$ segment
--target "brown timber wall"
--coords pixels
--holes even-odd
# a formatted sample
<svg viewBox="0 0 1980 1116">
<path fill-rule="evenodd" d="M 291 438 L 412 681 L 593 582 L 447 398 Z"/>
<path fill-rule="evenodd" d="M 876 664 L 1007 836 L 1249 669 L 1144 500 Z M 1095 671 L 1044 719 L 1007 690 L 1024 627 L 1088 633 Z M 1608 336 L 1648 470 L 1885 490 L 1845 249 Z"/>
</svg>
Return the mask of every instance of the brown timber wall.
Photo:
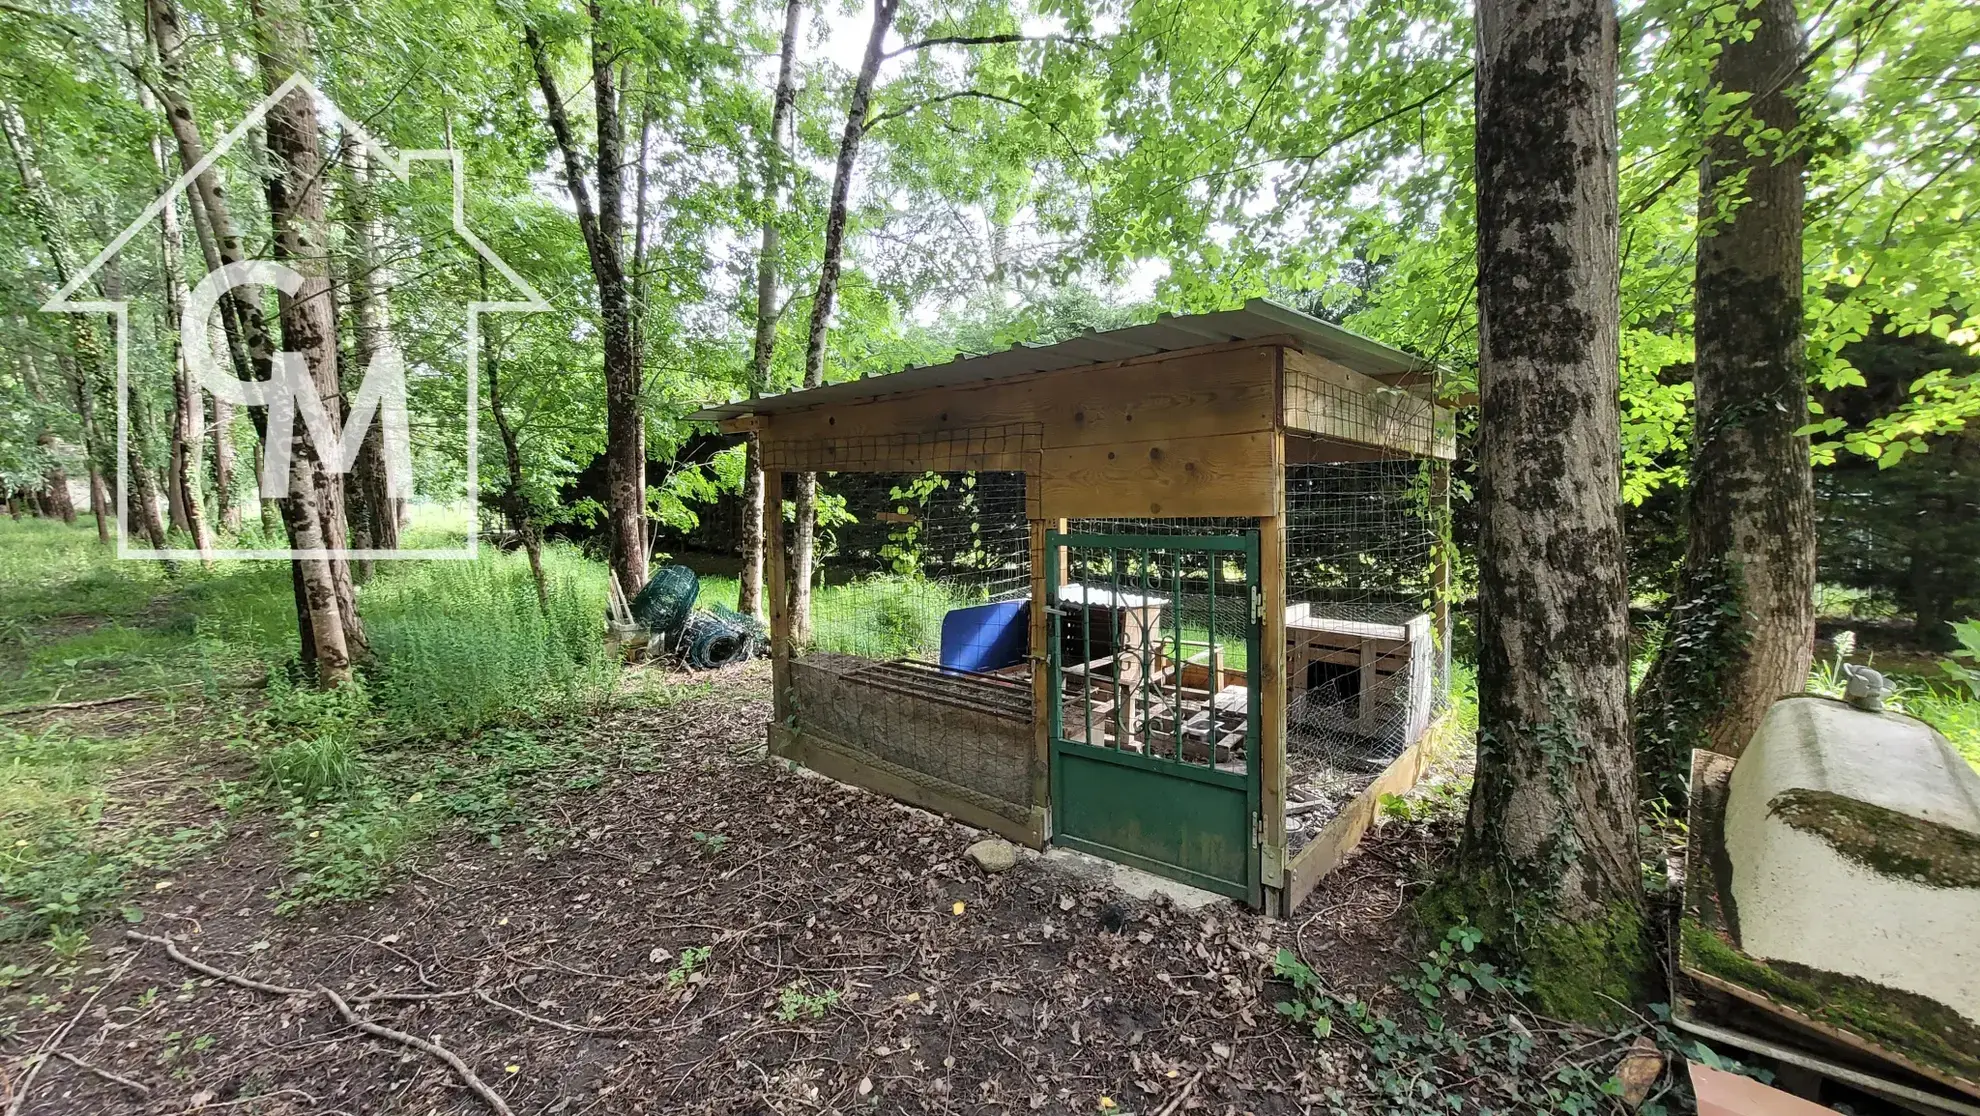
<svg viewBox="0 0 1980 1116">
<path fill-rule="evenodd" d="M 1008 689 L 962 679 L 921 680 L 902 668 L 844 656 L 813 655 L 792 659 L 789 668 L 790 725 L 772 725 L 771 752 L 831 776 L 989 830 L 1034 848 L 1043 846 L 1045 802 L 1033 799 L 1039 784 L 1029 678 Z"/>
</svg>

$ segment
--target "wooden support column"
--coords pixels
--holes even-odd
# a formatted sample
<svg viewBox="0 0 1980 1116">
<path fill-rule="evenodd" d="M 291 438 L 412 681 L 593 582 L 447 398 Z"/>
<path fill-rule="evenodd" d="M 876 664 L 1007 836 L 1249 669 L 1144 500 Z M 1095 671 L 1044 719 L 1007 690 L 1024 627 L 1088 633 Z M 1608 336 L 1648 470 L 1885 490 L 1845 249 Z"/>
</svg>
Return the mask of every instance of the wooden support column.
<svg viewBox="0 0 1980 1116">
<path fill-rule="evenodd" d="M 1260 878 L 1267 892 L 1265 907 L 1271 913 L 1282 904 L 1287 848 L 1286 814 L 1286 741 L 1288 689 L 1287 685 L 1286 580 L 1285 450 L 1283 434 L 1274 434 L 1272 464 L 1275 478 L 1273 502 L 1277 514 L 1260 518 L 1261 547 L 1259 576 L 1263 605 L 1260 672 L 1262 819 Z M 1290 910 L 1277 910 L 1287 916 Z"/>
<path fill-rule="evenodd" d="M 1054 524 L 1038 516 L 1041 479 L 1035 469 L 1026 474 L 1029 537 L 1030 575 L 1029 657 L 1032 669 L 1035 745 L 1032 778 L 1032 830 L 1040 835 L 1040 846 L 1049 842 L 1051 809 L 1050 804 L 1051 739 L 1050 734 L 1051 670 L 1050 642 L 1053 631 L 1047 588 L 1047 561 L 1059 561 L 1061 584 L 1064 576 L 1064 548 L 1059 548 L 1057 557 L 1047 557 L 1047 532 Z M 1064 520 L 1059 520 L 1057 529 L 1064 530 Z"/>
<path fill-rule="evenodd" d="M 1451 462 L 1436 460 L 1431 462 L 1429 509 L 1434 521 L 1435 541 L 1433 549 L 1432 588 L 1432 621 L 1434 644 L 1438 658 L 1441 685 L 1448 690 L 1451 666 L 1450 557 L 1453 535 L 1450 505 Z M 1440 692 L 1433 697 L 1440 703 L 1444 696 Z"/>
<path fill-rule="evenodd" d="M 770 636 L 773 692 L 773 729 L 788 726 L 792 711 L 790 696 L 791 627 L 787 589 L 787 563 L 785 545 L 785 528 L 782 511 L 784 472 L 767 470 L 764 474 L 765 516 L 765 572 L 770 605 Z"/>
</svg>

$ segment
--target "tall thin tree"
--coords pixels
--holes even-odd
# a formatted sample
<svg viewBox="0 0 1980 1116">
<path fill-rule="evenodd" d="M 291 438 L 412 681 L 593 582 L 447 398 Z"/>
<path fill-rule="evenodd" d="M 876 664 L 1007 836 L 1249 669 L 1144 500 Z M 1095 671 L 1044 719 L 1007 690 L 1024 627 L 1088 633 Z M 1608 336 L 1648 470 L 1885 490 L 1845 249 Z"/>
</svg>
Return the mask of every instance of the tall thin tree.
<svg viewBox="0 0 1980 1116">
<path fill-rule="evenodd" d="M 883 45 L 898 12 L 899 0 L 875 0 L 869 39 L 849 98 L 847 116 L 835 165 L 833 187 L 826 221 L 823 257 L 811 314 L 804 365 L 804 386 L 810 388 L 822 385 L 827 335 L 841 275 L 851 186 L 860 146 L 868 125 L 868 111 L 879 67 L 887 56 Z M 792 639 L 800 645 L 809 641 L 811 630 L 810 607 L 813 575 L 817 485 L 816 474 L 807 472 L 797 475 L 789 586 Z"/>
<path fill-rule="evenodd" d="M 603 338 L 607 420 L 606 466 L 608 489 L 607 521 L 612 570 L 629 598 L 645 585 L 648 551 L 645 524 L 645 451 L 642 403 L 643 371 L 626 265 L 623 212 L 624 148 L 619 106 L 616 50 L 596 0 L 586 6 L 590 17 L 590 59 L 596 123 L 595 201 L 579 144 L 571 127 L 544 42 L 533 25 L 524 27 L 525 41 L 545 104 L 549 126 L 563 160 L 566 188 L 571 195 L 598 290 Z"/>
<path fill-rule="evenodd" d="M 1805 688 L 1814 635 L 1815 532 L 1808 438 L 1798 433 L 1808 416 L 1803 325 L 1803 234 L 1805 186 L 1795 79 L 1804 41 L 1794 0 L 1759 0 L 1747 19 L 1730 27 L 1714 65 L 1718 93 L 1748 95 L 1731 122 L 1710 138 L 1699 171 L 1699 239 L 1695 268 L 1694 435 L 1689 473 L 1687 548 L 1665 640 L 1638 697 L 1637 734 L 1643 793 L 1683 804 L 1693 748 L 1739 755 L 1774 698 Z"/>
<path fill-rule="evenodd" d="M 276 257 L 303 277 L 296 291 L 277 293 L 285 352 L 301 354 L 320 399 L 333 400 L 339 395 L 335 326 L 328 279 L 323 157 L 315 103 L 306 91 L 294 88 L 271 108 L 264 120 L 264 142 L 274 169 L 266 182 Z M 350 678 L 352 660 L 364 653 L 365 641 L 347 563 L 338 557 L 296 559 L 316 647 L 318 681 L 329 687 Z M 282 504 L 294 546 L 304 551 L 343 550 L 347 541 L 340 482 L 327 468 L 302 423 L 293 421 L 291 432 L 269 429 L 267 437 L 293 436 L 291 490 Z M 265 87 L 275 92 L 309 57 L 306 26 L 296 0 L 257 0 L 253 4 L 258 67 Z M 327 407 L 331 438 L 337 437 L 337 411 Z"/>
<path fill-rule="evenodd" d="M 1613 0 L 1482 0 L 1477 9 L 1476 156 L 1480 333 L 1480 702 L 1477 771 L 1455 880 L 1471 912 L 1531 967 L 1540 999 L 1555 1011 L 1593 1017 L 1611 1011 L 1602 994 L 1629 1001 L 1645 962 L 1627 683 L 1627 600 L 1620 512 L 1617 75 L 1617 25 Z"/>
<path fill-rule="evenodd" d="M 779 318 L 778 271 L 781 260 L 779 224 L 786 204 L 791 123 L 795 114 L 795 63 L 803 0 L 786 0 L 778 75 L 769 130 L 763 135 L 761 149 L 762 172 L 760 238 L 757 262 L 754 334 L 749 390 L 753 400 L 769 388 Z M 746 436 L 744 487 L 738 609 L 745 614 L 763 620 L 764 515 L 781 513 L 781 492 L 772 498 L 778 507 L 767 514 L 759 443 L 754 433 Z"/>
</svg>

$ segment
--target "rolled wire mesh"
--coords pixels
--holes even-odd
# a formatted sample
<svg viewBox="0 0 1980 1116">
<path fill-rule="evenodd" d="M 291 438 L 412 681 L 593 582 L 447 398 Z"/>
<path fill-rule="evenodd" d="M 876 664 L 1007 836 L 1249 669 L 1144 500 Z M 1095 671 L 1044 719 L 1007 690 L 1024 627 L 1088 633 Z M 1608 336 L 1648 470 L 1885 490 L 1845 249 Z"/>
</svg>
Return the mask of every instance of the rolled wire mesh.
<svg viewBox="0 0 1980 1116">
<path fill-rule="evenodd" d="M 1416 740 L 1437 710 L 1445 688 L 1443 658 L 1432 630 L 1435 553 L 1441 529 L 1431 494 L 1430 462 L 1405 459 L 1291 465 L 1286 475 L 1287 721 L 1289 827 L 1298 843 Z"/>
</svg>

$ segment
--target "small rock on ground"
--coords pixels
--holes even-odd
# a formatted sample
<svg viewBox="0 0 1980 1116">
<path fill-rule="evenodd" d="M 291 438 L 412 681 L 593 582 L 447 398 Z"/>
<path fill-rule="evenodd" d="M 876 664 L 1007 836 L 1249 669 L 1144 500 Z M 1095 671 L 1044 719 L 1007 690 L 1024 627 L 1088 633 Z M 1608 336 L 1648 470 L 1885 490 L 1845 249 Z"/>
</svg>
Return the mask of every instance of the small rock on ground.
<svg viewBox="0 0 1980 1116">
<path fill-rule="evenodd" d="M 1008 841 L 992 838 L 976 842 L 966 849 L 966 855 L 976 863 L 985 872 L 994 874 L 1008 870 L 1016 864 L 1016 850 Z"/>
</svg>

